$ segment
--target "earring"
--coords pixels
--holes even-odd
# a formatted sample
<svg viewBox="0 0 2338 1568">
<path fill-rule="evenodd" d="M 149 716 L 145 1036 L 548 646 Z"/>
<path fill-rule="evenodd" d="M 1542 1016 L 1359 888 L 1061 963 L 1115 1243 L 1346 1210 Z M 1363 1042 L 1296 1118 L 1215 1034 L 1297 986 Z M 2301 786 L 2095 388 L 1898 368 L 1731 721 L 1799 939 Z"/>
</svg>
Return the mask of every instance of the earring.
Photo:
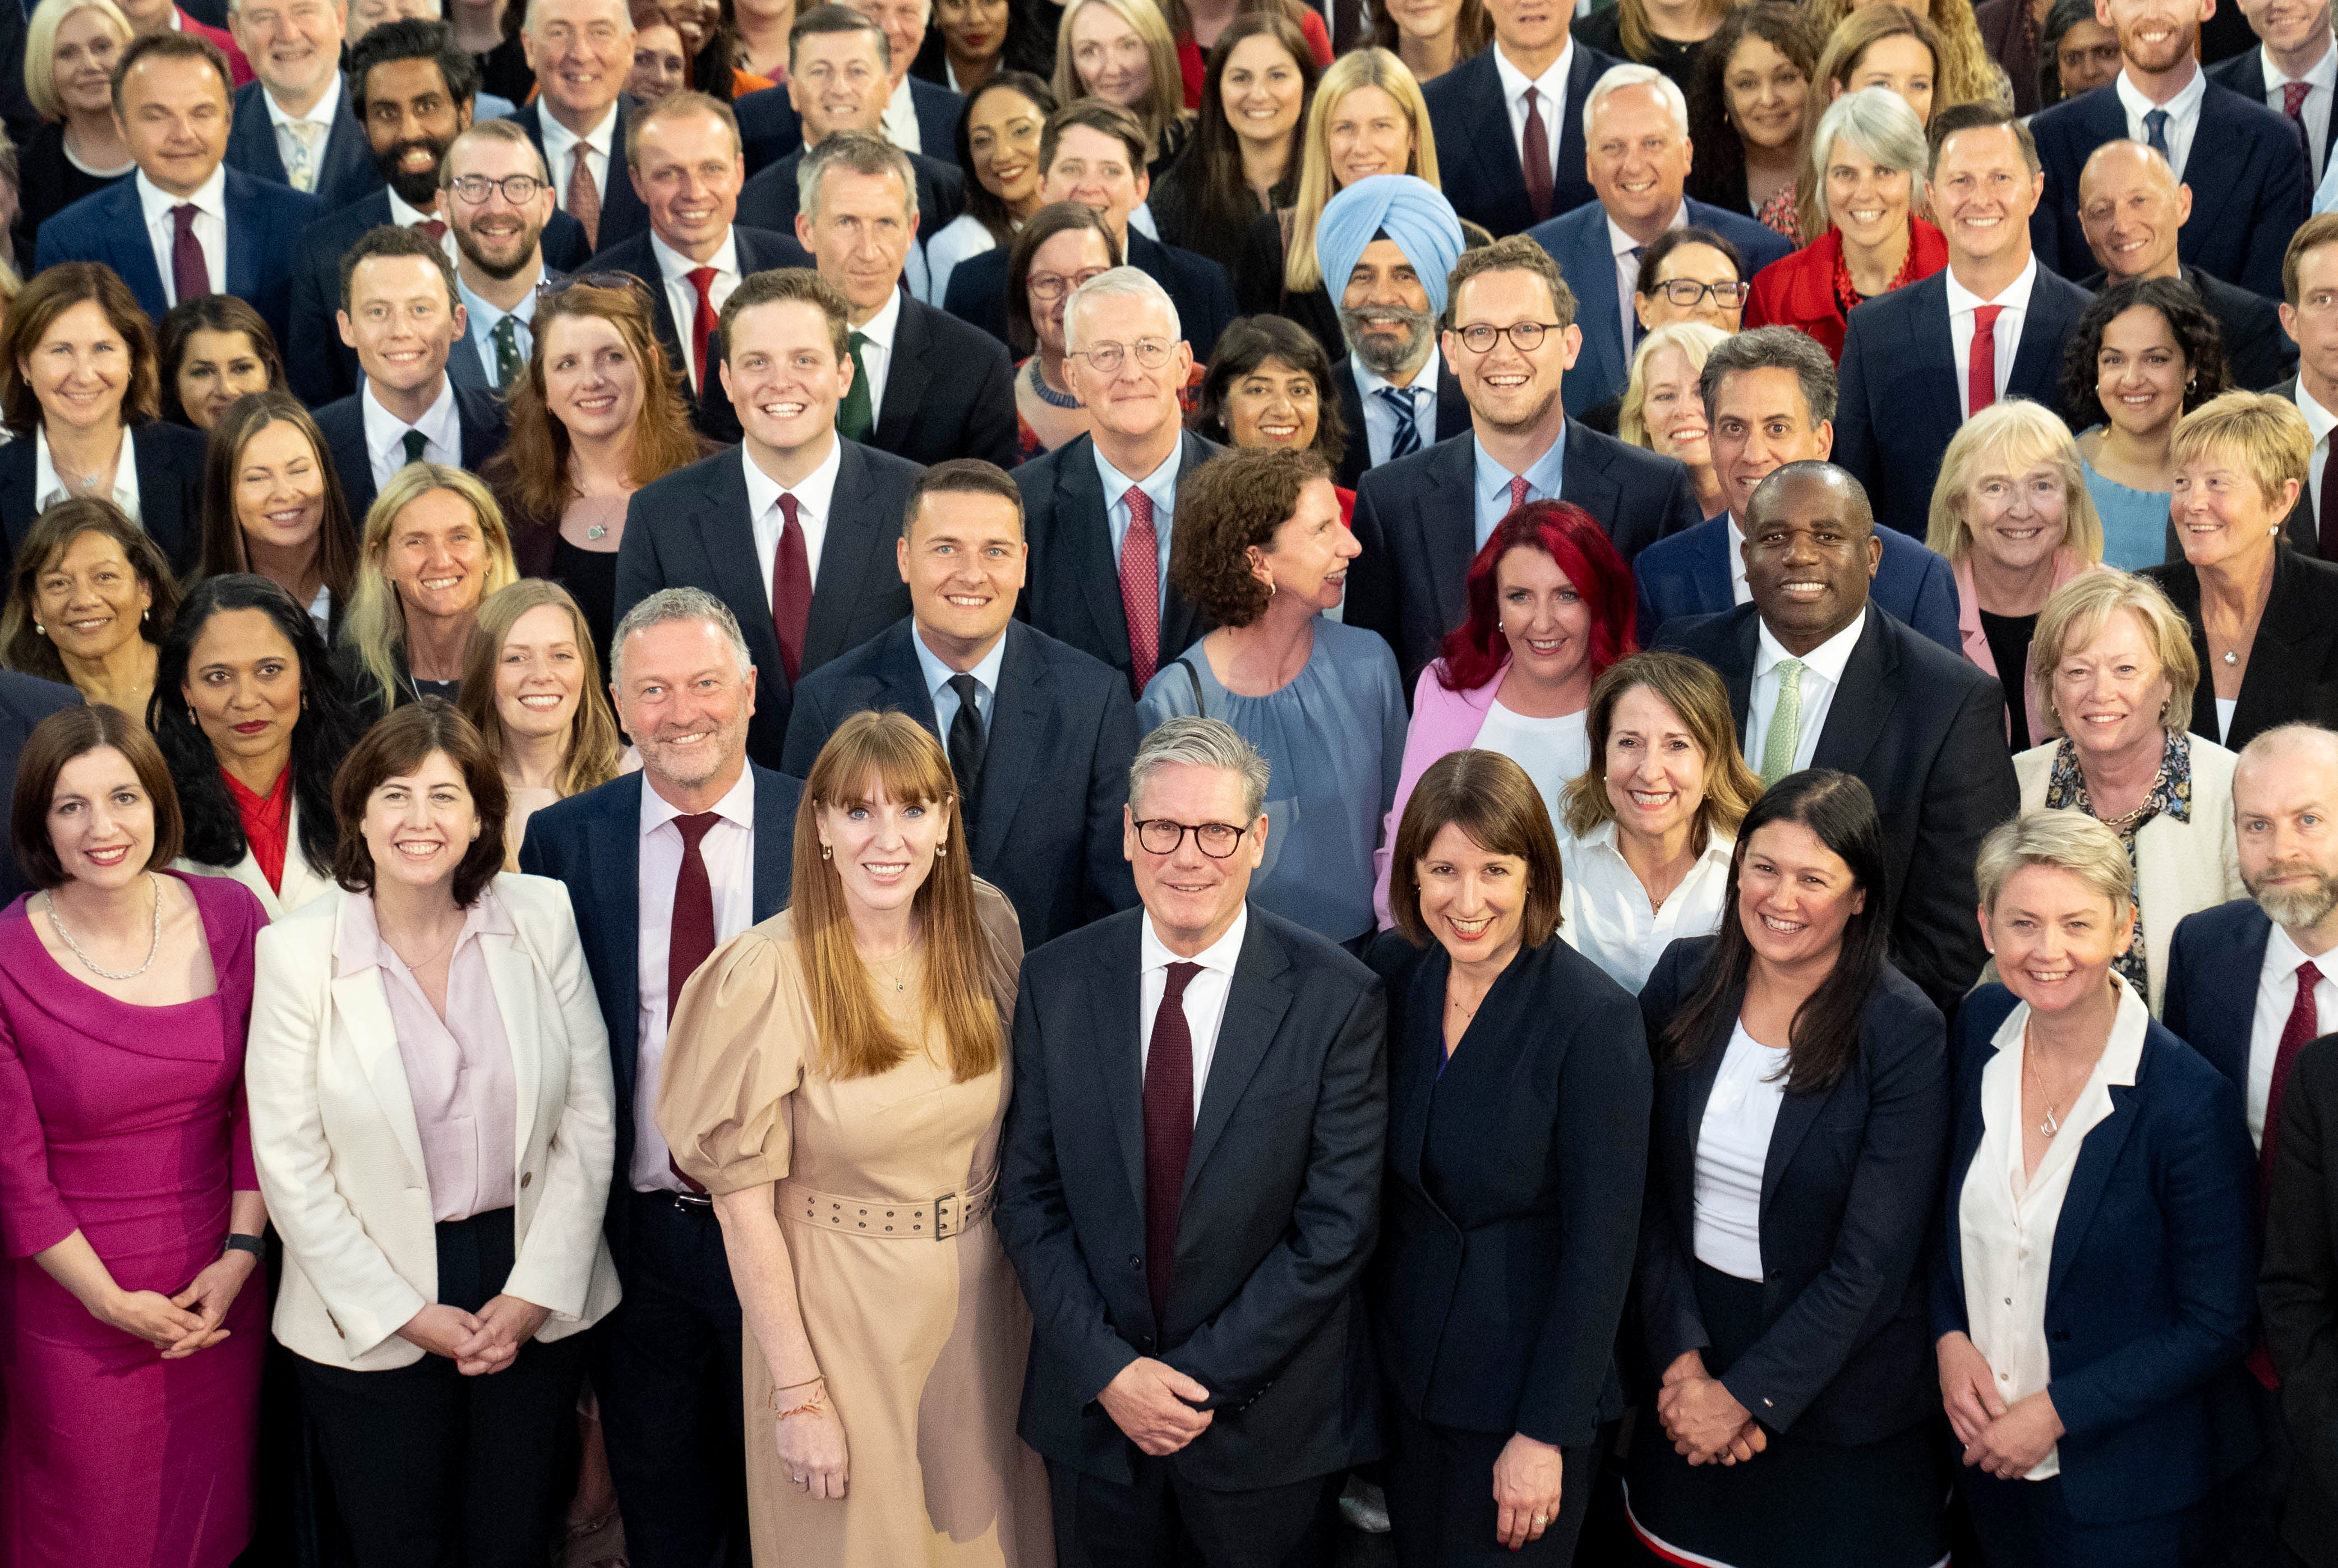
<svg viewBox="0 0 2338 1568">
<path fill-rule="evenodd" d="M 142 611 L 142 622 L 151 622 L 151 609 Z"/>
<path fill-rule="evenodd" d="M 946 844 L 937 846 L 937 858 L 946 858 L 948 852 Z"/>
<path fill-rule="evenodd" d="M 187 708 L 187 715 L 190 725 L 199 727 L 199 721 L 194 708 L 190 704 Z"/>
<path fill-rule="evenodd" d="M 35 629 L 36 634 L 42 635 L 45 635 L 45 627 L 43 623 L 35 622 Z"/>
<path fill-rule="evenodd" d="M 831 859 L 831 848 L 824 844 L 821 848 L 821 858 L 825 861 Z"/>
</svg>

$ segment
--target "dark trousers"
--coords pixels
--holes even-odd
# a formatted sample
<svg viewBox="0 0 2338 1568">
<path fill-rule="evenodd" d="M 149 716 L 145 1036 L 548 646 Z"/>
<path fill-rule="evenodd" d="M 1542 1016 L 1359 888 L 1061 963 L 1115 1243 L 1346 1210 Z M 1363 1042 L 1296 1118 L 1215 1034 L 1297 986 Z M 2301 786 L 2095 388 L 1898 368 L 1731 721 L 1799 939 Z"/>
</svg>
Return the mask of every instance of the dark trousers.
<svg viewBox="0 0 2338 1568">
<path fill-rule="evenodd" d="M 680 1208 L 672 1195 L 626 1192 L 626 1245 L 619 1265 L 624 1298 L 594 1335 L 594 1383 L 601 1402 L 604 1437 L 620 1504 L 629 1559 L 635 1568 L 742 1568 L 750 1562 L 742 1404 L 742 1321 L 719 1224 L 709 1208 Z"/>
<path fill-rule="evenodd" d="M 2133 1520 L 2107 1523 L 2082 1522 L 2070 1516 L 2060 1476 L 2043 1481 L 2001 1480 L 1976 1468 L 1960 1466 L 1957 1481 L 1982 1552 L 1990 1568 L 2189 1568 L 2202 1562 L 2208 1549 L 2205 1509 L 2196 1506 Z"/>
<path fill-rule="evenodd" d="M 2284 1562 L 2280 1530 L 2296 1463 L 2295 1446 L 2282 1413 L 2278 1390 L 2267 1390 L 2251 1372 L 2237 1368 L 2229 1378 L 2255 1444 L 2255 1456 L 2237 1467 L 2211 1491 L 2206 1503 L 2215 1550 L 2213 1560 L 2221 1568 L 2254 1568 Z"/>
<path fill-rule="evenodd" d="M 1190 1485 L 1178 1475 L 1174 1461 L 1139 1455 L 1131 1485 L 1103 1480 L 1047 1462 L 1059 1568 L 1330 1568 L 1337 1535 L 1339 1494 L 1345 1479 L 1344 1472 L 1283 1486 L 1217 1493 Z"/>
<path fill-rule="evenodd" d="M 1396 1556 L 1402 1568 L 1491 1568 L 1495 1564 L 1565 1568 L 1571 1564 L 1597 1480 L 1601 1446 L 1597 1442 L 1562 1450 L 1562 1493 L 1559 1511 L 1540 1537 L 1515 1553 L 1498 1543 L 1498 1511 L 1492 1494 L 1494 1465 L 1511 1435 L 1466 1431 L 1422 1421 L 1393 1403 L 1395 1449 L 1385 1467 L 1385 1490 Z"/>
<path fill-rule="evenodd" d="M 410 1366 L 387 1371 L 356 1372 L 303 1360 L 300 1366 L 302 1398 L 318 1436 L 353 1555 L 359 1568 L 542 1568 L 574 1485 L 570 1429 L 585 1363 L 584 1337 L 531 1342 L 501 1372 L 467 1377 L 446 1357 L 429 1354 Z M 501 1289 L 514 1259 L 514 1211 L 506 1208 L 437 1227 L 439 1302 L 475 1312 Z"/>
</svg>

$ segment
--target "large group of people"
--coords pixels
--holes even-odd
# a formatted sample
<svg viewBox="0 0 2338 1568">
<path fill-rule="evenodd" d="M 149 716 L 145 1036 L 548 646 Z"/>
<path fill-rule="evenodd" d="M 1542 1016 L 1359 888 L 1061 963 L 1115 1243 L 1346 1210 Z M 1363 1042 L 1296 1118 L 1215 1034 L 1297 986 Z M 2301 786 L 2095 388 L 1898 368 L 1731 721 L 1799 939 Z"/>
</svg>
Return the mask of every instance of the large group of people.
<svg viewBox="0 0 2338 1568">
<path fill-rule="evenodd" d="M 2338 1196 L 2319 1149 L 2338 1112 L 2338 47 L 2331 5 L 2043 0 L 39 0 L 0 32 L 0 778 L 12 803 L 0 907 L 0 1567 L 1252 1568 L 1695 1563 L 1719 1568 L 2338 1568 Z"/>
</svg>

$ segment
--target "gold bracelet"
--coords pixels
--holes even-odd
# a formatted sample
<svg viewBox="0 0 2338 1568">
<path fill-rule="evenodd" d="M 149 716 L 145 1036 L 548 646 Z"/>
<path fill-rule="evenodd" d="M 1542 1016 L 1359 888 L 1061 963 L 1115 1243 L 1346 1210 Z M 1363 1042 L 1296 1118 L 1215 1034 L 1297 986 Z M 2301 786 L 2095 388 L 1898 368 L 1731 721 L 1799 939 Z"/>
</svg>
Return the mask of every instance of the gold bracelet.
<svg viewBox="0 0 2338 1568">
<path fill-rule="evenodd" d="M 822 1376 L 803 1382 L 774 1387 L 767 1398 L 767 1407 L 778 1421 L 798 1414 L 816 1413 L 824 1407 L 826 1391 Z M 787 1390 L 818 1386 L 818 1391 L 805 1403 L 785 1409 L 780 1409 L 780 1396 Z"/>
</svg>

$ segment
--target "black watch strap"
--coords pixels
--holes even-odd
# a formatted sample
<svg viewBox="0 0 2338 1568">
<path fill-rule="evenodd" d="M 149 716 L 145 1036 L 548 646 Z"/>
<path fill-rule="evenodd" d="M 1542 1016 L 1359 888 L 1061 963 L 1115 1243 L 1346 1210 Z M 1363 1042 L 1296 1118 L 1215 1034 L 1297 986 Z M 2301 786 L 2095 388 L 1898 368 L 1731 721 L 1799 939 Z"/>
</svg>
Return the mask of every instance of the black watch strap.
<svg viewBox="0 0 2338 1568">
<path fill-rule="evenodd" d="M 243 1251 L 264 1260 L 264 1247 L 260 1238 L 250 1235 L 231 1233 L 226 1239 L 223 1250 L 230 1251 Z"/>
</svg>

